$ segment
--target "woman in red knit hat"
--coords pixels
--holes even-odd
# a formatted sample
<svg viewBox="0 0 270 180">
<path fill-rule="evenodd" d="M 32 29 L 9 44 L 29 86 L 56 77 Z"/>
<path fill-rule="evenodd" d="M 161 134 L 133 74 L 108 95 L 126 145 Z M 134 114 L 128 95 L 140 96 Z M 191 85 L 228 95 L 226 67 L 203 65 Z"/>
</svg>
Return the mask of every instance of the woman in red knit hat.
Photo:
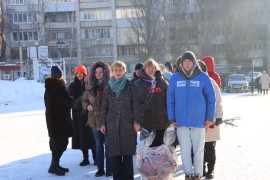
<svg viewBox="0 0 270 180">
<path fill-rule="evenodd" d="M 96 165 L 96 150 L 94 137 L 91 129 L 87 125 L 86 127 L 87 119 L 87 111 L 83 111 L 82 104 L 82 96 L 85 90 L 85 80 L 87 76 L 87 71 L 85 67 L 85 66 L 80 65 L 82 66 L 78 66 L 75 70 L 75 77 L 73 82 L 69 85 L 68 90 L 69 94 L 75 99 L 75 102 L 72 108 L 73 129 L 72 144 L 72 149 L 79 149 L 81 150 L 83 154 L 83 158 L 82 162 L 80 162 L 79 166 L 85 166 L 89 164 L 90 164 L 88 150 L 91 149 L 92 151 L 92 156 L 94 161 L 94 165 Z"/>
</svg>

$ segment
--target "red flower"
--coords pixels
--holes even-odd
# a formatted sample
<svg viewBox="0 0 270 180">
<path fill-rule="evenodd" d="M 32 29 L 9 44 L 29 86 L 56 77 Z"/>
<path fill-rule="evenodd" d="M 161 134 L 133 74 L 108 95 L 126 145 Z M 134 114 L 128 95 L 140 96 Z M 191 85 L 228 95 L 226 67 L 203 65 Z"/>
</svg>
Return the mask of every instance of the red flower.
<svg viewBox="0 0 270 180">
<path fill-rule="evenodd" d="M 161 92 L 161 88 L 155 88 L 155 92 Z"/>
<path fill-rule="evenodd" d="M 209 128 L 212 129 L 214 128 L 214 125 L 210 125 Z"/>
<path fill-rule="evenodd" d="M 100 90 L 98 90 L 97 93 L 98 96 L 101 96 L 102 95 L 102 91 Z"/>
</svg>

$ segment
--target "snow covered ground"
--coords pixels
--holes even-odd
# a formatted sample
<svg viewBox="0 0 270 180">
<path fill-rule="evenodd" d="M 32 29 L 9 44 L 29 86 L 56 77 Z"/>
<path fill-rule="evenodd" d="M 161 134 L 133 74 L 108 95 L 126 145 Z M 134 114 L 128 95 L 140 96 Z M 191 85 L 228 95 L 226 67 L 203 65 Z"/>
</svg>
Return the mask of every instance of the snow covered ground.
<svg viewBox="0 0 270 180">
<path fill-rule="evenodd" d="M 44 89 L 44 85 L 36 82 L 20 79 L 14 82 L 0 81 L 0 135 L 1 139 L 0 144 L 0 179 L 11 180 L 18 179 L 22 180 L 49 179 L 97 179 L 101 180 L 110 179 L 105 177 L 95 178 L 96 167 L 92 165 L 83 167 L 78 165 L 82 159 L 82 155 L 80 151 L 70 149 L 70 143 L 68 149 L 64 154 L 61 160 L 61 165 L 70 169 L 70 172 L 63 177 L 58 177 L 47 173 L 48 167 L 50 163 L 51 156 L 49 148 L 47 131 L 45 121 L 43 99 Z M 243 94 L 223 94 L 224 118 L 241 117 L 241 120 L 234 122 L 239 126 L 234 128 L 222 125 L 222 140 L 217 142 L 217 160 L 215 173 L 218 180 L 232 180 L 236 179 L 257 180 L 269 180 L 270 159 L 269 110 L 270 95 L 261 95 L 245 93 Z M 177 151 L 180 163 L 179 169 L 174 179 L 184 179 L 181 163 L 180 152 L 178 147 Z M 135 179 L 141 179 L 136 169 L 134 156 L 134 161 Z M 91 157 L 89 161 L 93 162 Z"/>
</svg>

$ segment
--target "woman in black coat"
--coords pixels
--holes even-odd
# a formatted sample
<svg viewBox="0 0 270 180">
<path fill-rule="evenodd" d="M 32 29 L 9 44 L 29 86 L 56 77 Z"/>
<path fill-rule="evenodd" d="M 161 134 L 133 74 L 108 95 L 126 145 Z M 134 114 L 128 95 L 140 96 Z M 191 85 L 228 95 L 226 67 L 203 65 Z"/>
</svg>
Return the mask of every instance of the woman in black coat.
<svg viewBox="0 0 270 180">
<path fill-rule="evenodd" d="M 64 174 L 70 170 L 62 167 L 58 164 L 63 153 L 66 149 L 68 144 L 68 138 L 72 136 L 72 124 L 70 110 L 73 102 L 73 98 L 69 96 L 65 86 L 65 82 L 62 76 L 62 71 L 56 66 L 51 67 L 51 78 L 45 78 L 45 91 L 44 98 L 45 106 L 46 110 L 45 111 L 46 121 L 48 132 L 50 139 L 49 141 L 50 149 L 52 152 L 52 159 L 50 167 L 48 171 L 49 173 L 54 174 L 61 176 L 66 175 Z"/>
<path fill-rule="evenodd" d="M 83 111 L 82 104 L 82 96 L 85 90 L 85 81 L 84 81 L 87 76 L 87 72 L 85 67 L 83 66 L 78 66 L 75 71 L 75 77 L 73 82 L 69 85 L 68 90 L 69 94 L 75 99 L 75 102 L 72 108 L 73 129 L 72 144 L 72 149 L 79 149 L 81 150 L 83 154 L 83 158 L 82 162 L 80 162 L 79 166 L 84 166 L 90 164 L 88 150 L 91 149 L 92 151 L 92 156 L 94 161 L 94 165 L 96 165 L 96 151 L 95 142 L 91 128 L 90 128 L 86 125 L 87 123 L 87 111 Z"/>
<path fill-rule="evenodd" d="M 151 132 L 152 130 L 156 130 L 156 135 L 154 140 L 150 147 L 154 147 L 163 144 L 163 139 L 164 133 L 166 129 L 169 125 L 167 114 L 166 101 L 166 96 L 168 84 L 166 80 L 162 76 L 161 72 L 159 71 L 159 67 L 158 63 L 154 60 L 150 59 L 145 62 L 141 70 L 139 78 L 134 84 L 135 88 L 135 92 L 137 93 L 140 103 L 140 108 L 142 116 L 141 127 Z"/>
</svg>

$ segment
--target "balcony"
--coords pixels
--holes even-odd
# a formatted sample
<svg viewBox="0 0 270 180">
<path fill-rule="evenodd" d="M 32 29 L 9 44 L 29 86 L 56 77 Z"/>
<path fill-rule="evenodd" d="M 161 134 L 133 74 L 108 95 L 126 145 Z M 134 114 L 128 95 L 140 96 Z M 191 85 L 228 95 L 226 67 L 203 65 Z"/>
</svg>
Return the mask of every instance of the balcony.
<svg viewBox="0 0 270 180">
<path fill-rule="evenodd" d="M 48 22 L 46 23 L 45 24 L 45 28 L 48 29 L 55 29 L 53 28 L 58 29 L 67 28 L 71 28 L 75 26 L 75 22 L 74 21 L 74 26 L 72 22 Z"/>
<path fill-rule="evenodd" d="M 80 9 L 87 9 L 92 8 L 90 9 L 98 8 L 96 9 L 107 8 L 111 8 L 111 1 L 103 1 L 99 2 L 81 2 L 80 5 Z"/>
</svg>

